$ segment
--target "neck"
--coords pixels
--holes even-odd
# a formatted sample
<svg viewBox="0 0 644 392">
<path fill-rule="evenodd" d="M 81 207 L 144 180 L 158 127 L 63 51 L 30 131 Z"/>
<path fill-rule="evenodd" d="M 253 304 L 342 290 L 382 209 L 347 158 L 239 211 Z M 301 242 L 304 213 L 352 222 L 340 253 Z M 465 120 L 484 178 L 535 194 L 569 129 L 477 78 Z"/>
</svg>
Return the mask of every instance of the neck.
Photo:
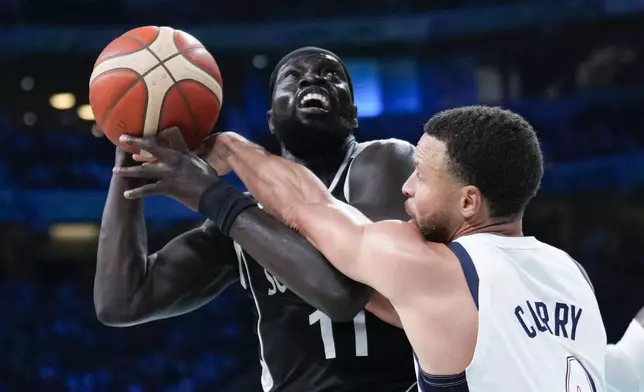
<svg viewBox="0 0 644 392">
<path fill-rule="evenodd" d="M 452 240 L 468 235 L 480 233 L 484 233 L 512 237 L 523 237 L 522 226 L 522 216 L 509 218 L 492 220 L 481 224 L 466 224 L 454 233 Z"/>
<path fill-rule="evenodd" d="M 282 145 L 281 148 L 281 155 L 285 158 L 298 163 L 306 167 L 318 176 L 322 178 L 330 175 L 334 175 L 346 156 L 350 148 L 352 148 L 357 143 L 355 139 L 351 134 L 346 140 L 340 148 L 333 149 L 332 151 L 322 151 L 319 153 L 309 155 L 305 157 L 295 156 Z"/>
</svg>

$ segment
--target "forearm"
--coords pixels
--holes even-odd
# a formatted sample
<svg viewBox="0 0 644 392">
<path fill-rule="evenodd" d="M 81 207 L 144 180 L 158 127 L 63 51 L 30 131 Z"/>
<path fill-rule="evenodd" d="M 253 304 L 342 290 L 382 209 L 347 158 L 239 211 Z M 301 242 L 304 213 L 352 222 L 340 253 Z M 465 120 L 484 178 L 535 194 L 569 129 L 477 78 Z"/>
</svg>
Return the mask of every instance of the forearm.
<svg viewBox="0 0 644 392">
<path fill-rule="evenodd" d="M 111 181 L 102 219 L 98 249 L 96 271 L 94 286 L 94 300 L 96 312 L 100 319 L 109 317 L 114 310 L 125 313 L 131 311 L 131 303 L 137 290 L 144 282 L 148 263 L 147 252 L 147 240 L 141 200 L 128 200 L 123 197 L 123 192 L 131 188 L 131 181 L 114 176 Z"/>
<path fill-rule="evenodd" d="M 225 134 L 225 139 L 218 140 L 221 156 L 225 156 L 228 163 L 253 195 L 269 213 L 289 226 L 294 228 L 310 241 L 314 247 L 321 251 L 332 264 L 347 276 L 359 281 L 359 274 L 352 262 L 360 236 L 360 224 L 369 223 L 369 219 L 353 208 L 334 199 L 320 181 L 307 169 L 298 164 L 268 154 L 263 150 L 235 134 Z"/>
<path fill-rule="evenodd" d="M 312 306 L 322 311 L 335 321 L 351 320 L 368 302 L 372 292 L 370 288 L 348 278 L 332 266 L 325 257 L 304 238 L 293 230 L 285 226 L 258 208 L 253 208 L 245 211 L 237 217 L 230 231 L 230 236 L 261 265 L 278 278 L 292 291 Z"/>
<path fill-rule="evenodd" d="M 237 217 L 235 229 L 228 234 L 270 272 L 277 276 L 293 291 L 312 305 L 336 319 L 349 319 L 363 309 L 372 291 L 365 286 L 349 279 L 334 268 L 323 255 L 302 236 L 255 207 Z M 223 134 L 217 139 L 215 155 L 233 169 L 256 199 L 277 218 L 288 224 L 287 216 L 290 207 L 297 211 L 299 206 L 307 205 L 315 199 L 332 200 L 324 187 L 318 194 L 314 177 L 309 179 L 314 184 L 312 192 L 307 184 L 300 184 L 297 170 L 299 165 L 268 154 L 261 148 L 234 134 Z M 221 211 L 232 211 L 237 208 L 222 186 L 208 191 L 201 198 L 199 211 L 214 221 L 224 222 L 228 220 Z M 282 186 L 287 188 L 286 193 Z"/>
<path fill-rule="evenodd" d="M 371 313 L 375 315 L 382 320 L 390 324 L 399 328 L 403 328 L 402 323 L 397 312 L 393 306 L 390 301 L 380 294 L 375 292 L 371 299 L 365 308 Z"/>
<path fill-rule="evenodd" d="M 205 225 L 175 238 L 155 254 L 148 256 L 147 239 L 141 201 L 124 199 L 123 192 L 137 185 L 133 181 L 114 176 L 111 182 L 103 215 L 98 251 L 94 290 L 95 310 L 100 321 L 110 326 L 126 326 L 185 313 L 206 303 L 236 279 L 236 262 L 231 240 L 217 232 L 212 225 Z"/>
<path fill-rule="evenodd" d="M 254 198 L 258 200 L 265 210 L 281 221 L 290 224 L 289 217 L 293 210 L 310 204 L 317 203 L 331 202 L 333 199 L 321 181 L 305 168 L 298 164 L 268 153 L 264 149 L 233 133 L 225 133 L 220 135 L 215 146 L 215 152 L 219 159 L 224 160 L 240 179 Z"/>
</svg>

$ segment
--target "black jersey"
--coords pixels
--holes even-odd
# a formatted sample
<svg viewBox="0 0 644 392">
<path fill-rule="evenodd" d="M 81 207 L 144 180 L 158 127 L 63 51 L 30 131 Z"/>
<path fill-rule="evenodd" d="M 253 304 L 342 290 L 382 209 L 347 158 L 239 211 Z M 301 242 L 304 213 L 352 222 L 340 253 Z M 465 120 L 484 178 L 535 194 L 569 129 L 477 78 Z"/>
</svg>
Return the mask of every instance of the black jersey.
<svg viewBox="0 0 644 392">
<path fill-rule="evenodd" d="M 334 323 L 325 314 L 303 301 L 249 255 L 236 245 L 239 260 L 240 282 L 254 302 L 257 319 L 256 331 L 259 339 L 259 353 L 262 370 L 262 387 L 265 392 L 406 392 L 415 382 L 415 376 L 412 350 L 403 331 L 386 323 L 364 310 L 359 313 L 352 322 Z M 357 151 L 353 151 L 341 166 L 330 188 L 334 196 L 344 202 L 349 189 L 345 185 L 350 165 Z"/>
</svg>

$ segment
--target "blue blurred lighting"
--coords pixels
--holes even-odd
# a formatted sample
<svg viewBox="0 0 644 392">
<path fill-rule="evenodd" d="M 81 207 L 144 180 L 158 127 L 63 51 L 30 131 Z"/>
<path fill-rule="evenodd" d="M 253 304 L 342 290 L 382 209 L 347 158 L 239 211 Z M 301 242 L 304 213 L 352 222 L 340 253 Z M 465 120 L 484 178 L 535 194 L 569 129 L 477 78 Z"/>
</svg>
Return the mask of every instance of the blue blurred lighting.
<svg viewBox="0 0 644 392">
<path fill-rule="evenodd" d="M 382 90 L 379 68 L 377 61 L 365 59 L 363 60 L 351 60 L 346 63 L 353 83 L 355 104 L 358 108 L 358 117 L 365 118 L 377 117 L 383 113 Z"/>
<path fill-rule="evenodd" d="M 406 59 L 400 59 L 393 61 L 388 61 L 383 63 L 381 68 L 382 80 L 382 90 L 385 97 L 384 111 L 391 114 L 416 113 L 420 111 L 421 107 L 421 96 L 417 61 Z"/>
</svg>

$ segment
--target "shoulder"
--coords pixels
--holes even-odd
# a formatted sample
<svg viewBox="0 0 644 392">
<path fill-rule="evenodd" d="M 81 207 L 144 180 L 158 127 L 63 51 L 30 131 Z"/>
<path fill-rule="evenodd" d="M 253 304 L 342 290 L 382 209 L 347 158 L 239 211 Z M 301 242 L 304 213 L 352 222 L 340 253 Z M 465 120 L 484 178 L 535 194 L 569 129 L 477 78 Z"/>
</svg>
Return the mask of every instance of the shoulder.
<svg viewBox="0 0 644 392">
<path fill-rule="evenodd" d="M 360 253 L 361 259 L 378 269 L 376 273 L 383 274 L 382 284 L 388 288 L 387 292 L 397 297 L 398 301 L 410 301 L 409 294 L 421 292 L 433 295 L 439 290 L 443 290 L 445 282 L 458 282 L 462 277 L 462 271 L 454 255 L 445 244 L 435 243 L 426 241 L 416 224 L 410 221 L 388 220 L 382 220 L 363 227 L 363 238 L 361 242 Z M 388 298 L 387 293 L 378 287 L 379 291 Z M 390 276 L 397 276 L 397 279 L 391 280 Z"/>
<path fill-rule="evenodd" d="M 427 242 L 423 239 L 422 234 L 418 226 L 411 221 L 407 221 L 392 219 L 371 223 L 371 232 L 391 238 L 396 240 L 407 241 L 411 240 L 417 244 L 422 244 L 422 246 L 429 245 L 431 246 L 434 243 Z"/>
<path fill-rule="evenodd" d="M 395 139 L 385 139 L 359 144 L 348 172 L 347 179 L 345 183 L 345 196 L 348 201 L 372 220 L 396 219 L 406 219 L 407 215 L 404 208 L 405 198 L 401 191 L 402 186 L 414 170 L 414 161 L 415 147 L 407 142 Z"/>
<path fill-rule="evenodd" d="M 359 177 L 364 178 L 371 175 L 370 171 L 377 172 L 372 175 L 377 175 L 383 178 L 392 176 L 397 177 L 404 177 L 405 180 L 413 171 L 414 165 L 415 146 L 405 141 L 396 139 L 387 139 L 385 140 L 378 140 L 359 144 L 356 150 L 349 175 L 349 177 Z"/>
<path fill-rule="evenodd" d="M 413 259 L 430 260 L 440 260 L 452 258 L 453 254 L 445 244 L 432 242 L 425 240 L 421 231 L 417 225 L 410 220 L 405 221 L 392 219 L 375 222 L 367 225 L 364 233 L 372 237 L 376 243 L 385 244 L 391 244 L 394 249 L 405 257 L 409 257 Z"/>
<path fill-rule="evenodd" d="M 357 161 L 361 160 L 380 159 L 390 159 L 404 161 L 409 161 L 413 162 L 415 151 L 415 146 L 408 142 L 402 140 L 390 138 L 392 139 L 377 140 L 358 144 L 357 151 L 354 159 Z"/>
</svg>

